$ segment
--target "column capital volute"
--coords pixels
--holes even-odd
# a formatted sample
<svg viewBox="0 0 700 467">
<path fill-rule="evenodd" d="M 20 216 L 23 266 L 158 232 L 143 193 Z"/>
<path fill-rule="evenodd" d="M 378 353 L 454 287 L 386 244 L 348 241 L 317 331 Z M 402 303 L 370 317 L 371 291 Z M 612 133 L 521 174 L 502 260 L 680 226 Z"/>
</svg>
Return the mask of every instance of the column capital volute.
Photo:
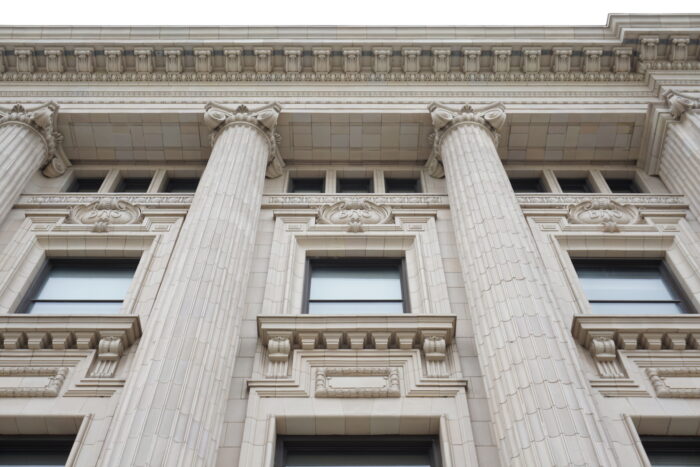
<svg viewBox="0 0 700 467">
<path fill-rule="evenodd" d="M 42 172 L 45 176 L 53 178 L 62 175 L 71 164 L 62 149 L 63 136 L 58 130 L 57 119 L 59 106 L 52 101 L 32 108 L 25 108 L 22 104 L 17 104 L 10 108 L 0 107 L 0 126 L 12 124 L 24 125 L 32 129 L 41 137 L 45 144 L 46 150 L 42 164 Z"/>
<path fill-rule="evenodd" d="M 277 123 L 281 108 L 280 104 L 274 103 L 251 109 L 244 105 L 234 108 L 215 103 L 210 103 L 205 106 L 204 123 L 211 129 L 212 146 L 225 128 L 232 126 L 241 125 L 249 126 L 258 131 L 264 136 L 269 146 L 268 164 L 266 174 L 267 178 L 275 178 L 281 175 L 285 164 L 279 152 L 278 146 L 280 137 L 276 130 Z"/>
<path fill-rule="evenodd" d="M 444 176 L 441 160 L 441 146 L 445 137 L 452 129 L 465 124 L 481 126 L 493 140 L 494 144 L 498 145 L 498 133 L 505 123 L 506 119 L 505 106 L 501 103 L 493 103 L 479 108 L 475 108 L 469 105 L 465 105 L 460 108 L 452 108 L 439 103 L 432 103 L 428 107 L 434 129 L 433 140 L 433 150 L 426 164 L 430 175 L 437 178 Z"/>
<path fill-rule="evenodd" d="M 685 113 L 691 110 L 700 109 L 700 98 L 689 96 L 670 89 L 662 95 L 664 97 L 669 107 L 672 118 L 679 121 Z"/>
</svg>

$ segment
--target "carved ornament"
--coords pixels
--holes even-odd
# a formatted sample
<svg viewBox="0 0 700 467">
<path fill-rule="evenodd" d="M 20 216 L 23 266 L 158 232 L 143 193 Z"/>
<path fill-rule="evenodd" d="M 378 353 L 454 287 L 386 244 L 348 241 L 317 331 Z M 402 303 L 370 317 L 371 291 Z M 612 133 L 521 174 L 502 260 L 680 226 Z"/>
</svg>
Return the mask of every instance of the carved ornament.
<svg viewBox="0 0 700 467">
<path fill-rule="evenodd" d="M 604 232 L 618 232 L 620 223 L 621 225 L 640 223 L 641 217 L 639 210 L 634 206 L 627 204 L 623 205 L 613 200 L 606 198 L 596 198 L 598 199 L 587 200 L 575 205 L 570 206 L 567 216 L 569 222 L 573 224 L 602 224 Z"/>
<path fill-rule="evenodd" d="M 142 213 L 140 208 L 122 199 L 110 198 L 105 198 L 98 201 L 94 202 L 87 205 L 77 206 L 71 209 L 69 217 L 70 222 L 80 224 L 93 225 L 93 231 L 98 232 L 105 232 L 109 230 L 110 225 L 121 225 L 138 223 L 142 218 Z"/>
<path fill-rule="evenodd" d="M 383 398 L 400 397 L 400 382 L 398 368 L 354 367 L 344 368 L 320 368 L 316 371 L 315 384 L 315 396 L 319 398 Z M 350 377 L 374 379 L 382 383 L 381 386 L 363 386 L 359 384 L 349 387 L 334 387 L 332 381 L 336 378 L 341 379 Z"/>
<path fill-rule="evenodd" d="M 663 96 L 666 100 L 669 106 L 672 117 L 677 120 L 680 120 L 683 115 L 688 111 L 696 109 L 700 109 L 700 98 L 685 95 L 672 90 L 666 92 Z"/>
<path fill-rule="evenodd" d="M 27 109 L 18 103 L 10 109 L 0 108 L 0 125 L 7 124 L 24 124 L 36 130 L 42 137 L 46 145 L 46 153 L 42 165 L 42 171 L 45 176 L 53 178 L 63 174 L 71 164 L 63 151 L 62 145 L 63 137 L 57 130 L 57 115 L 59 107 L 54 101 L 39 106 Z"/>
<path fill-rule="evenodd" d="M 362 232 L 366 224 L 387 224 L 391 218 L 391 208 L 385 206 L 381 206 L 365 199 L 357 200 L 346 200 L 320 207 L 318 213 L 318 222 L 321 224 L 327 224 L 348 225 L 348 232 Z"/>
<path fill-rule="evenodd" d="M 439 178 L 445 176 L 441 161 L 441 146 L 445 136 L 451 129 L 461 124 L 474 124 L 482 126 L 494 140 L 494 144 L 498 144 L 498 132 L 506 122 L 505 106 L 501 103 L 495 103 L 476 109 L 469 105 L 464 105 L 460 110 L 437 103 L 433 103 L 428 108 L 435 131 L 433 135 L 433 150 L 426 164 L 429 174 L 434 177 Z"/>
<path fill-rule="evenodd" d="M 204 122 L 212 131 L 212 144 L 227 126 L 238 124 L 249 124 L 258 129 L 267 139 L 269 147 L 268 163 L 266 173 L 267 178 L 274 178 L 279 177 L 285 164 L 279 152 L 278 144 L 279 135 L 276 131 L 277 122 L 281 109 L 279 105 L 275 103 L 252 109 L 244 105 L 233 108 L 214 103 L 210 103 L 205 106 Z"/>
</svg>

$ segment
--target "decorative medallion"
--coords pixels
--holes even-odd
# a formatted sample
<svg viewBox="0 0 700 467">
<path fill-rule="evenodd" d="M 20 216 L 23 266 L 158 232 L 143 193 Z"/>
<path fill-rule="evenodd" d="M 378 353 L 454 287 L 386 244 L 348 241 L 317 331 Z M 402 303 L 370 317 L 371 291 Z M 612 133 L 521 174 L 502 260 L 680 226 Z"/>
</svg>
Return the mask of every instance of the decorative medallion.
<svg viewBox="0 0 700 467">
<path fill-rule="evenodd" d="M 391 209 L 386 206 L 381 206 L 367 200 L 346 200 L 320 207 L 318 213 L 318 222 L 322 224 L 327 224 L 348 225 L 348 232 L 360 232 L 364 231 L 364 225 L 369 224 L 384 224 L 388 223 L 391 217 Z"/>
<path fill-rule="evenodd" d="M 603 224 L 603 232 L 619 232 L 619 224 L 635 224 L 641 222 L 641 216 L 638 209 L 634 206 L 627 204 L 623 205 L 613 200 L 606 198 L 587 200 L 575 205 L 569 206 L 568 221 L 572 224 Z"/>
<path fill-rule="evenodd" d="M 69 219 L 72 223 L 93 225 L 93 232 L 106 232 L 110 225 L 115 225 L 134 224 L 140 221 L 142 216 L 140 208 L 124 200 L 120 200 L 115 198 L 105 198 L 87 205 L 72 207 Z"/>
</svg>

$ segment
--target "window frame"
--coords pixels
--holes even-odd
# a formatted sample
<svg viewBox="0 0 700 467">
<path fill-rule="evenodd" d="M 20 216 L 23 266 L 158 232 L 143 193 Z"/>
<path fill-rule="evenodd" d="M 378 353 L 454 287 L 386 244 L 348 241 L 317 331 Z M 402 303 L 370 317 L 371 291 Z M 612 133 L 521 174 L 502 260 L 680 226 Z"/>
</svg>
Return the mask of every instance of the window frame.
<svg viewBox="0 0 700 467">
<path fill-rule="evenodd" d="M 305 262 L 304 277 L 304 285 L 302 297 L 302 314 L 309 315 L 310 292 L 311 282 L 312 263 L 335 267 L 341 264 L 352 267 L 385 266 L 389 264 L 398 265 L 402 300 L 401 299 L 403 314 L 410 314 L 410 309 L 408 283 L 406 272 L 406 264 L 405 257 L 395 258 L 350 258 L 346 257 L 318 258 L 307 257 Z M 378 300 L 323 300 L 323 302 L 343 303 L 362 302 L 382 302 Z M 396 300 L 384 300 L 387 302 L 396 302 Z M 325 315 L 322 316 L 341 316 L 331 314 Z"/>
<path fill-rule="evenodd" d="M 33 313 L 29 312 L 31 305 L 37 301 L 34 297 L 36 297 L 40 289 L 45 283 L 51 270 L 52 263 L 57 264 L 80 264 L 81 267 L 87 268 L 89 263 L 93 262 L 96 263 L 108 261 L 113 264 L 117 264 L 121 263 L 122 265 L 133 264 L 133 275 L 131 281 L 123 299 L 118 301 L 114 300 L 47 300 L 43 302 L 86 303 L 121 303 L 120 312 L 121 313 L 128 297 L 128 290 L 133 286 L 133 282 L 137 276 L 137 271 L 142 258 L 125 258 L 63 257 L 47 257 L 44 261 L 39 270 L 14 313 L 28 315 Z M 106 313 L 92 312 L 86 314 L 101 314 L 108 315 L 114 313 Z M 63 315 L 63 313 L 52 313 L 48 315 Z M 36 315 L 46 315 L 37 312 Z"/>
<path fill-rule="evenodd" d="M 378 452 L 405 452 L 407 448 L 424 448 L 430 459 L 431 467 L 442 467 L 442 459 L 439 440 L 438 436 L 420 435 L 377 435 L 373 436 L 357 435 L 341 435 L 329 436 L 321 435 L 317 436 L 295 435 L 278 435 L 275 447 L 274 467 L 286 467 L 289 450 L 311 450 L 318 451 L 320 445 L 322 453 L 326 451 L 331 455 L 334 450 L 339 454 L 362 447 L 363 449 Z"/>
<path fill-rule="evenodd" d="M 679 315 L 697 314 L 697 312 L 691 305 L 691 300 L 687 295 L 679 281 L 677 281 L 667 265 L 665 259 L 661 258 L 657 259 L 631 259 L 609 258 L 571 258 L 571 262 L 574 268 L 581 289 L 583 289 L 583 285 L 578 274 L 577 264 L 584 264 L 590 267 L 604 267 L 609 268 L 613 265 L 618 269 L 633 269 L 641 267 L 647 267 L 656 266 L 660 274 L 661 280 L 670 286 L 671 292 L 675 292 L 678 296 L 678 300 L 592 300 L 587 297 L 584 290 L 584 295 L 589 305 L 592 314 L 599 315 L 608 315 L 611 313 L 595 313 L 589 304 L 596 303 L 677 303 L 682 311 Z M 644 314 L 618 313 L 612 313 L 615 315 L 622 314 L 632 316 L 641 316 Z M 657 313 L 653 315 L 667 315 L 671 316 L 676 314 L 661 313 Z"/>
</svg>

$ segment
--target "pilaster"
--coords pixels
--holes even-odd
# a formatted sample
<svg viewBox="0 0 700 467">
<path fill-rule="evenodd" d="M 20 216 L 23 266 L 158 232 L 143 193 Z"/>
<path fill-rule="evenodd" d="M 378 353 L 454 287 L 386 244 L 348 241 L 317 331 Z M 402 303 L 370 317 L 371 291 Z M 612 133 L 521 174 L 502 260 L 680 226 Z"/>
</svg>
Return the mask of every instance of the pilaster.
<svg viewBox="0 0 700 467">
<path fill-rule="evenodd" d="M 432 169 L 438 169 L 443 163 L 458 249 L 474 326 L 476 341 L 495 432 L 503 465 L 615 465 L 605 433 L 595 412 L 591 395 L 581 375 L 573 343 L 561 337 L 567 335 L 563 323 L 559 320 L 542 261 L 496 150 L 497 133 L 507 119 L 503 105 L 493 104 L 480 109 L 465 106 L 458 110 L 433 103 L 429 108 L 435 130 L 435 150 L 431 159 Z"/>
<path fill-rule="evenodd" d="M 214 465 L 221 435 L 224 413 L 236 356 L 247 281 L 250 272 L 265 174 L 268 163 L 277 157 L 274 133 L 280 108 L 274 104 L 251 110 L 242 105 L 236 109 L 211 104 L 206 107 L 204 121 L 213 131 L 213 149 L 166 271 L 139 349 L 100 459 L 102 466 L 141 465 L 170 465 L 207 466 Z"/>
</svg>

